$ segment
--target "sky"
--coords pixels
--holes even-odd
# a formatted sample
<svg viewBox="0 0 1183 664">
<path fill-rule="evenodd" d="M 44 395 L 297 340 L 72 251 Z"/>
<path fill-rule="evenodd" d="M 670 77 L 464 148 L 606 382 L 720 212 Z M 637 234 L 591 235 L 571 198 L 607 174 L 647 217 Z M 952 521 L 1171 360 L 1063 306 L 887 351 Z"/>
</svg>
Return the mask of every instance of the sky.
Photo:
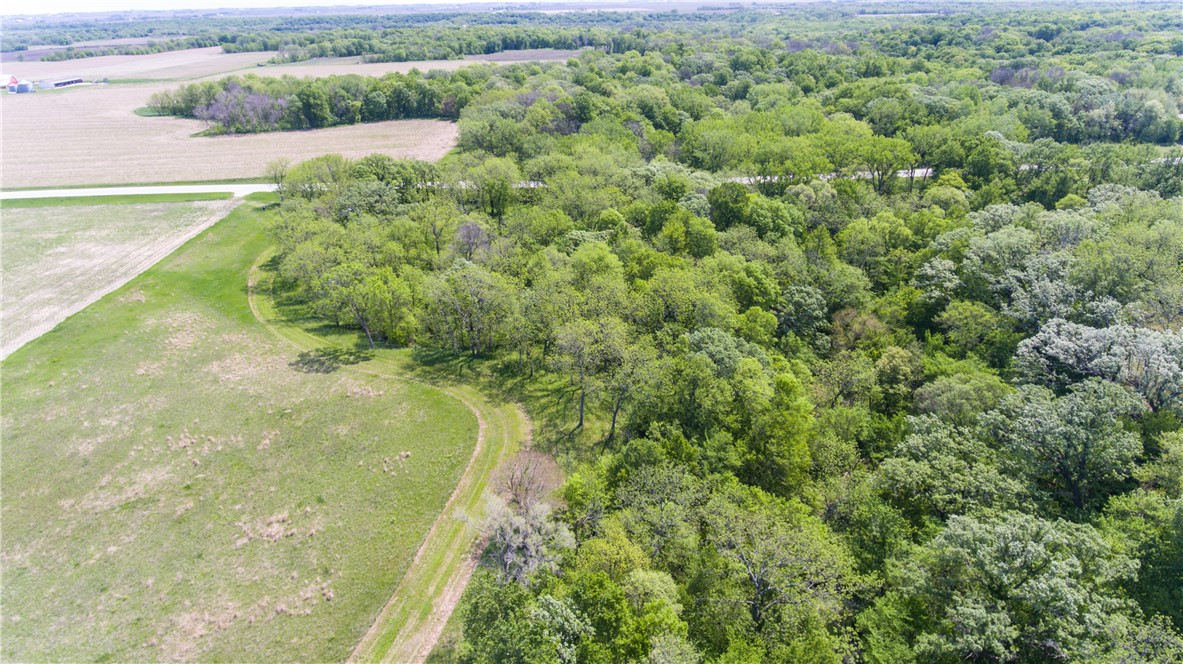
<svg viewBox="0 0 1183 664">
<path fill-rule="evenodd" d="M 74 12 L 92 12 L 126 10 L 162 10 L 231 8 L 235 9 L 263 7 L 326 6 L 360 6 L 422 4 L 462 4 L 467 0 L 351 0 L 347 2 L 334 2 L 330 0 L 280 0 L 276 1 L 260 0 L 12 0 L 3 3 L 2 14 L 48 14 Z"/>
</svg>

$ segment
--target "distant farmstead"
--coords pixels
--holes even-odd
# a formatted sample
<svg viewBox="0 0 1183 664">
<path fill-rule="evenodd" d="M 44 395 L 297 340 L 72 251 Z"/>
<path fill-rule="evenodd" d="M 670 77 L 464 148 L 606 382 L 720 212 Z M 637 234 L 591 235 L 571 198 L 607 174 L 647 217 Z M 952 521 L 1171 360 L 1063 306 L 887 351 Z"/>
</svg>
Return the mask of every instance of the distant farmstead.
<svg viewBox="0 0 1183 664">
<path fill-rule="evenodd" d="M 9 93 L 30 93 L 35 91 L 36 87 L 33 83 L 27 80 L 18 80 L 16 76 L 0 74 L 0 81 L 4 81 L 4 85 Z"/>
</svg>

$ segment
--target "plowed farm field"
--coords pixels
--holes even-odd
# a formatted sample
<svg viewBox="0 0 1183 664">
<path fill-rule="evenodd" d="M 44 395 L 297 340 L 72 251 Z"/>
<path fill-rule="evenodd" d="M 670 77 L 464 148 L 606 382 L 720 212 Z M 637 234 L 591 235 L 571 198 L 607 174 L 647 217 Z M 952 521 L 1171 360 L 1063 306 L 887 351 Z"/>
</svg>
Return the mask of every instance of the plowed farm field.
<svg viewBox="0 0 1183 664">
<path fill-rule="evenodd" d="M 389 63 L 362 63 L 358 58 L 331 58 L 292 64 L 259 66 L 275 54 L 269 53 L 223 54 L 217 47 L 139 56 L 109 56 L 59 62 L 6 63 L 15 75 L 32 80 L 77 77 L 87 80 L 136 81 L 97 84 L 19 95 L 0 95 L 0 189 L 235 179 L 261 177 L 269 161 L 283 157 L 295 162 L 333 152 L 352 158 L 378 152 L 398 158 L 439 159 L 455 145 L 458 131 L 454 123 L 430 120 L 411 120 L 340 127 L 304 132 L 278 132 L 240 136 L 196 137 L 206 127 L 199 121 L 165 117 L 144 117 L 134 114 L 158 90 L 174 89 L 185 82 L 237 74 L 319 76 L 354 73 L 367 75 L 437 69 L 453 70 L 471 64 L 565 60 L 575 52 L 549 50 L 509 52 L 460 60 Z"/>
<path fill-rule="evenodd" d="M 194 136 L 205 128 L 200 121 L 166 117 L 142 117 L 135 114 L 152 92 L 172 85 L 97 85 L 79 89 L 0 97 L 3 189 L 78 185 L 164 182 L 262 177 L 268 162 L 283 156 L 295 162 L 334 152 L 354 159 L 377 151 L 399 158 L 438 159 L 455 145 L 458 130 L 453 123 L 431 120 L 410 120 L 337 127 L 315 131 L 208 137 Z"/>
</svg>

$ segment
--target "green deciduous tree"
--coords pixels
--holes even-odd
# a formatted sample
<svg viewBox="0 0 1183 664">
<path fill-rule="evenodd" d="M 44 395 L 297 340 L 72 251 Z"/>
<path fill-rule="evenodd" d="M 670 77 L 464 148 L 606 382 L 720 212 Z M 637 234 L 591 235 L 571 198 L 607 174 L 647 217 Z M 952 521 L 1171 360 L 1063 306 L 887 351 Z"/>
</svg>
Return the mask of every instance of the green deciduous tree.
<svg viewBox="0 0 1183 664">
<path fill-rule="evenodd" d="M 1129 389 L 1105 381 L 1092 379 L 1074 386 L 1067 396 L 1057 397 L 1048 389 L 1025 385 L 1016 393 L 1003 399 L 999 409 L 981 417 L 983 425 L 1010 454 L 1010 463 L 1014 469 L 1076 510 L 1081 510 L 1101 499 L 1117 482 L 1130 476 L 1135 461 L 1142 452 L 1142 443 L 1139 437 L 1122 426 L 1121 417 L 1139 414 L 1146 407 Z"/>
<path fill-rule="evenodd" d="M 1135 577 L 1136 565 L 1130 558 L 1117 552 L 1090 526 L 1042 519 L 1022 513 L 1006 512 L 987 517 L 952 517 L 944 531 L 904 561 L 892 584 L 897 588 L 880 600 L 871 615 L 884 622 L 869 630 L 870 642 L 879 642 L 880 656 L 893 639 L 885 632 L 896 629 L 903 639 L 895 642 L 919 661 L 941 662 L 982 661 L 1000 662 L 1080 660 L 1096 653 L 1107 644 L 1106 626 L 1122 621 L 1128 603 L 1120 597 L 1119 584 Z"/>
<path fill-rule="evenodd" d="M 826 622 L 837 619 L 843 612 L 842 603 L 857 584 L 849 559 L 842 547 L 833 542 L 826 529 L 807 517 L 796 515 L 785 505 L 760 492 L 735 488 L 713 498 L 704 508 L 708 539 L 724 557 L 728 571 L 743 590 L 743 602 L 757 631 L 777 631 L 780 620 L 798 624 L 809 616 L 820 616 Z"/>
</svg>

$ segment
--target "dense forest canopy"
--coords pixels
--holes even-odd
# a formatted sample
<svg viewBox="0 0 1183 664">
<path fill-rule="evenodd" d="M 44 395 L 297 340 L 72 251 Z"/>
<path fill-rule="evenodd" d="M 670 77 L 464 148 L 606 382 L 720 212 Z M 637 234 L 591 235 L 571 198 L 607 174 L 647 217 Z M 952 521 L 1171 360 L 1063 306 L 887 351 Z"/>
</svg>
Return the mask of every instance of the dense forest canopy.
<svg viewBox="0 0 1183 664">
<path fill-rule="evenodd" d="M 457 119 L 461 147 L 440 164 L 331 156 L 271 168 L 283 198 L 274 236 L 282 293 L 328 323 L 360 329 L 370 344 L 404 345 L 472 361 L 510 384 L 558 385 L 566 433 L 539 437 L 568 472 L 556 496 L 545 497 L 521 481 L 489 524 L 487 560 L 465 598 L 462 639 L 449 655 L 465 662 L 1178 662 L 1183 660 L 1183 185 L 1179 12 L 1153 6 L 955 7 L 944 15 L 874 17 L 828 6 L 704 17 L 679 16 L 623 31 L 599 15 L 521 20 L 528 27 L 334 28 L 284 42 L 310 52 L 360 30 L 362 48 L 381 58 L 418 40 L 504 34 L 589 35 L 588 49 L 562 64 L 471 67 L 448 73 L 309 79 L 244 77 L 191 85 L 155 99 L 158 110 L 202 118 L 226 132 L 296 129 L 412 117 Z"/>
</svg>

